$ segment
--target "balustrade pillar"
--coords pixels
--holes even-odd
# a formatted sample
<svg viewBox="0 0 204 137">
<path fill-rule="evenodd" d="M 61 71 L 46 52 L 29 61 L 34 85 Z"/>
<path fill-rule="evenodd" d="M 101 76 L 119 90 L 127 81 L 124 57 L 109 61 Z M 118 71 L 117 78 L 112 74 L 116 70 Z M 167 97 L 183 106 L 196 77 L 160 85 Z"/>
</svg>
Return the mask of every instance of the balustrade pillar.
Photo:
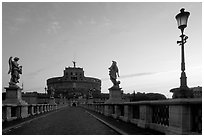
<svg viewBox="0 0 204 137">
<path fill-rule="evenodd" d="M 40 113 L 44 113 L 43 109 L 43 105 L 41 105 L 40 108 Z"/>
<path fill-rule="evenodd" d="M 20 117 L 22 118 L 24 118 L 28 117 L 28 106 L 26 105 L 21 105 L 23 106 L 19 106 L 20 111 L 19 109 L 20 113 Z"/>
<path fill-rule="evenodd" d="M 36 115 L 37 113 L 37 106 L 36 105 L 32 105 L 33 109 L 33 115 Z"/>
<path fill-rule="evenodd" d="M 104 105 L 100 106 L 102 107 L 102 111 L 101 114 L 104 114 L 105 110 L 103 109 L 105 109 Z"/>
<path fill-rule="evenodd" d="M 121 114 L 120 106 L 118 105 L 114 105 L 115 112 L 114 110 L 115 113 L 111 115 L 115 118 L 119 118 L 119 117 Z"/>
<path fill-rule="evenodd" d="M 104 110 L 104 114 L 105 116 L 109 116 L 109 110 L 108 105 L 105 105 Z"/>
<path fill-rule="evenodd" d="M 47 112 L 47 104 L 45 104 L 44 107 L 44 111 Z"/>
<path fill-rule="evenodd" d="M 138 126 L 144 128 L 149 128 L 149 125 L 148 124 L 152 122 L 152 110 L 150 106 L 146 105 L 141 105 L 139 111 L 140 109 L 140 119 L 138 123 Z"/>
<path fill-rule="evenodd" d="M 51 111 L 51 105 L 49 105 L 49 111 Z"/>
<path fill-rule="evenodd" d="M 45 111 L 45 105 L 43 103 L 42 108 L 43 114 Z"/>
<path fill-rule="evenodd" d="M 6 120 L 9 121 L 11 120 L 11 107 L 7 106 L 6 107 Z"/>
<path fill-rule="evenodd" d="M 35 115 L 34 108 L 33 104 L 32 106 L 31 104 L 31 115 Z"/>
<path fill-rule="evenodd" d="M 133 114 L 132 107 L 129 105 L 125 105 L 124 108 L 124 116 L 123 120 L 127 122 L 128 122 L 133 118 Z"/>
<path fill-rule="evenodd" d="M 105 105 L 104 110 L 105 111 L 104 114 L 106 116 L 110 116 L 113 112 L 114 107 L 113 107 L 110 105 Z"/>
<path fill-rule="evenodd" d="M 190 132 L 192 123 L 191 122 L 191 110 L 189 105 L 185 105 L 179 104 L 181 105 L 171 105 L 169 108 L 169 134 L 189 134 Z"/>
<path fill-rule="evenodd" d="M 47 110 L 49 113 L 50 110 L 49 103 L 47 106 Z"/>
<path fill-rule="evenodd" d="M 37 112 L 35 113 L 39 114 L 40 112 L 40 106 L 39 105 L 35 106 L 37 107 Z"/>
</svg>

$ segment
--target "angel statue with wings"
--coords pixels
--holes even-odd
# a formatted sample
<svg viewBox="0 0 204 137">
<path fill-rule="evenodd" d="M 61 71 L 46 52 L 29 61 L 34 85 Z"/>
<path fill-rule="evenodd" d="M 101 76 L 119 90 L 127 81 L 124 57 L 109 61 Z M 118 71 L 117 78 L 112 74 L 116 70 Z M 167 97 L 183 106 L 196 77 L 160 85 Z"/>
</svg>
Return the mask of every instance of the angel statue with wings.
<svg viewBox="0 0 204 137">
<path fill-rule="evenodd" d="M 119 69 L 118 69 L 116 61 L 112 61 L 112 64 L 110 68 L 109 67 L 109 72 L 110 80 L 112 81 L 113 85 L 113 87 L 115 87 L 119 88 L 120 81 L 115 80 L 117 79 L 117 75 L 119 78 Z"/>
<path fill-rule="evenodd" d="M 8 74 L 12 73 L 11 74 L 11 78 L 9 84 L 10 85 L 16 85 L 18 82 L 19 84 L 20 74 L 22 74 L 22 66 L 19 66 L 18 62 L 19 58 L 17 57 L 13 58 L 15 59 L 13 61 L 11 56 L 9 59 L 9 69 Z"/>
</svg>

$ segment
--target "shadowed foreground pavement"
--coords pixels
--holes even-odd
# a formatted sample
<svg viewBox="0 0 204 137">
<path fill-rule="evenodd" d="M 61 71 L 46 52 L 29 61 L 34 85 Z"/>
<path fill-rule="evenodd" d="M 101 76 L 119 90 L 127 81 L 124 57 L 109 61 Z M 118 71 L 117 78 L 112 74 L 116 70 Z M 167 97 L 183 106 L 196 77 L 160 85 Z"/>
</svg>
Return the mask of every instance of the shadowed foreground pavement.
<svg viewBox="0 0 204 137">
<path fill-rule="evenodd" d="M 98 113 L 78 107 L 66 107 L 62 109 L 55 112 L 50 113 L 42 115 L 39 117 L 24 124 L 19 124 L 10 130 L 7 130 L 5 133 L 3 129 L 2 135 L 7 135 L 116 135 L 120 134 L 108 126 L 104 124 L 95 118 L 93 117 L 95 116 L 103 121 L 125 133 L 131 135 L 155 135 L 161 134 L 161 133 L 151 130 L 143 129 L 139 128 L 135 125 L 114 119 L 110 117 L 107 117 Z"/>
<path fill-rule="evenodd" d="M 21 126 L 15 129 L 11 129 L 11 131 L 7 131 L 6 133 L 2 133 L 2 134 L 7 135 L 117 135 L 118 133 L 113 130 L 96 119 L 87 113 L 84 109 L 77 107 L 67 107 L 60 110 L 58 111 L 50 114 L 45 117 L 41 117 L 28 123 L 24 124 Z"/>
</svg>

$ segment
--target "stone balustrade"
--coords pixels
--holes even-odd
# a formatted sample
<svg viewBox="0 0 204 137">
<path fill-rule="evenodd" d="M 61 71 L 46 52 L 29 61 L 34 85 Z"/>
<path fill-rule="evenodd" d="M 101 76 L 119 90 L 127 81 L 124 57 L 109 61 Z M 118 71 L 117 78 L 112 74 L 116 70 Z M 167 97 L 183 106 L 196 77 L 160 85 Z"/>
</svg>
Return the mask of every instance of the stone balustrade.
<svg viewBox="0 0 204 137">
<path fill-rule="evenodd" d="M 16 119 L 20 119 L 35 115 L 40 114 L 51 111 L 58 109 L 58 107 L 55 103 L 55 105 L 51 104 L 31 104 L 25 105 L 9 104 L 2 104 L 2 120 L 3 122 L 7 121 L 11 121 Z"/>
<path fill-rule="evenodd" d="M 82 106 L 88 109 L 89 109 L 100 113 L 106 116 L 110 116 L 116 119 L 118 119 L 135 124 L 139 127 L 152 129 L 167 134 L 202 134 L 202 99 L 200 98 L 194 98 L 192 99 L 174 99 L 154 101 L 147 101 L 131 102 L 127 102 L 120 104 L 89 104 Z"/>
</svg>

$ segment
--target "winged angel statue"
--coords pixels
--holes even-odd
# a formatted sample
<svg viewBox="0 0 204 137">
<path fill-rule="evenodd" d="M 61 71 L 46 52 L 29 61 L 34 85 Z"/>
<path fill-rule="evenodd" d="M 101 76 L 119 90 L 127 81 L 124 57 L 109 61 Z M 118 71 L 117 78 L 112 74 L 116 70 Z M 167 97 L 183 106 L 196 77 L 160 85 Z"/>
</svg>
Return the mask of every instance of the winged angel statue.
<svg viewBox="0 0 204 137">
<path fill-rule="evenodd" d="M 17 57 L 13 58 L 15 59 L 13 61 L 11 56 L 9 59 L 9 69 L 8 74 L 11 74 L 11 78 L 9 84 L 10 85 L 16 85 L 18 82 L 19 84 L 20 74 L 22 74 L 22 66 L 19 66 L 18 62 L 19 58 Z"/>
</svg>

